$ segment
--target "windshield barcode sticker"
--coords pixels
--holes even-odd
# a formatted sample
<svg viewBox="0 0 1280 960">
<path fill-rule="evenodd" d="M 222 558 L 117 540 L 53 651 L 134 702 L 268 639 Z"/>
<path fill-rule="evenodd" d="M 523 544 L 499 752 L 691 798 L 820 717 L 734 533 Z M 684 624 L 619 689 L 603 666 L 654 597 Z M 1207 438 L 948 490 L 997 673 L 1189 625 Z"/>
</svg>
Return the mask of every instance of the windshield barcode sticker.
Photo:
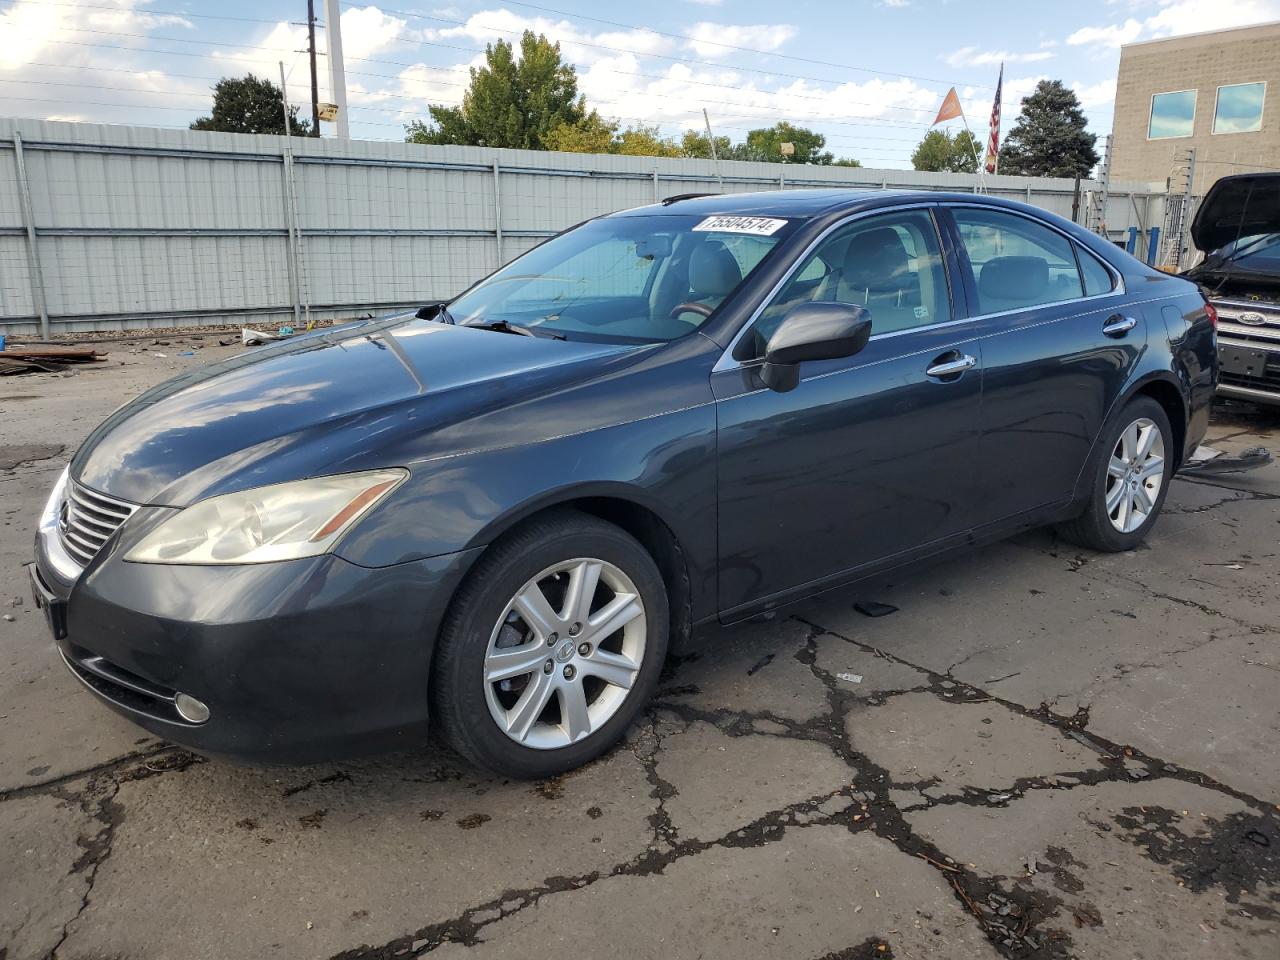
<svg viewBox="0 0 1280 960">
<path fill-rule="evenodd" d="M 788 220 L 762 217 L 718 215 L 708 217 L 691 229 L 695 231 L 711 231 L 750 234 L 769 237 L 786 224 Z"/>
</svg>

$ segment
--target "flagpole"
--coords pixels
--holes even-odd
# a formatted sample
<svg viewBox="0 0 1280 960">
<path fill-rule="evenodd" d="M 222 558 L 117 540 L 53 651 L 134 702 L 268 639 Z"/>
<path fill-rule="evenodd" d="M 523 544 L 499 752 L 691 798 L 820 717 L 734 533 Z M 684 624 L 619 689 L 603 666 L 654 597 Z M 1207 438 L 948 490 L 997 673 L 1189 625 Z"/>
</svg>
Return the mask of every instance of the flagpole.
<svg viewBox="0 0 1280 960">
<path fill-rule="evenodd" d="M 979 180 L 979 192 L 985 193 L 985 175 L 984 166 L 978 155 L 976 147 L 976 142 L 967 123 L 967 118 L 963 110 L 962 105 L 959 105 L 960 115 L 966 132 L 969 136 L 969 142 L 976 164 L 976 170 Z M 959 104 L 959 99 L 957 95 L 957 104 Z"/>
</svg>

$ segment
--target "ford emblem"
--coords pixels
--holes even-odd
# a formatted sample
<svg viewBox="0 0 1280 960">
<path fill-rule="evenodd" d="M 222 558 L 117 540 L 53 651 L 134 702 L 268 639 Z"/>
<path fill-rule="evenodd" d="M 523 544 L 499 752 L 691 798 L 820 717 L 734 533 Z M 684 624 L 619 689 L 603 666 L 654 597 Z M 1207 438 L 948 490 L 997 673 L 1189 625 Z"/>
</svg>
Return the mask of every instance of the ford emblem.
<svg viewBox="0 0 1280 960">
<path fill-rule="evenodd" d="M 1265 325 L 1267 321 L 1265 317 L 1261 314 L 1256 312 L 1246 312 L 1239 315 L 1237 319 L 1240 323 L 1249 325 L 1258 326 Z"/>
</svg>

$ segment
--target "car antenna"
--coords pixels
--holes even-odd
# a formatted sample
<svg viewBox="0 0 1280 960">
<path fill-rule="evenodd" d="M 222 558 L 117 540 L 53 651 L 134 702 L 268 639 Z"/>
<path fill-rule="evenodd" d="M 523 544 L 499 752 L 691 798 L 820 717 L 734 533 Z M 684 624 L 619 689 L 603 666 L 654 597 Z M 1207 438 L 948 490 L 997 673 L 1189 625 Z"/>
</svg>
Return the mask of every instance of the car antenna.
<svg viewBox="0 0 1280 960">
<path fill-rule="evenodd" d="M 699 193 L 686 193 L 674 195 L 664 198 L 660 201 L 662 206 L 668 206 L 681 201 L 705 197 L 718 196 L 722 194 L 707 192 Z"/>
</svg>

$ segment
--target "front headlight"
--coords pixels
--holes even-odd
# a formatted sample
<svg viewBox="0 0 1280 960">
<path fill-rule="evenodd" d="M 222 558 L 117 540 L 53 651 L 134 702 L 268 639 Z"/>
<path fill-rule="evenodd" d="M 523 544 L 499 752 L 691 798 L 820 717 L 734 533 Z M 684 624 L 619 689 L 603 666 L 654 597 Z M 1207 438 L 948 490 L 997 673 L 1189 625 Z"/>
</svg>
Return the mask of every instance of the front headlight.
<svg viewBox="0 0 1280 960">
<path fill-rule="evenodd" d="M 394 469 L 330 476 L 273 485 L 215 497 L 191 505 L 159 525 L 125 555 L 125 561 L 180 564 L 246 564 L 294 559 L 324 554 L 362 516 L 405 480 L 408 471 Z"/>
</svg>

